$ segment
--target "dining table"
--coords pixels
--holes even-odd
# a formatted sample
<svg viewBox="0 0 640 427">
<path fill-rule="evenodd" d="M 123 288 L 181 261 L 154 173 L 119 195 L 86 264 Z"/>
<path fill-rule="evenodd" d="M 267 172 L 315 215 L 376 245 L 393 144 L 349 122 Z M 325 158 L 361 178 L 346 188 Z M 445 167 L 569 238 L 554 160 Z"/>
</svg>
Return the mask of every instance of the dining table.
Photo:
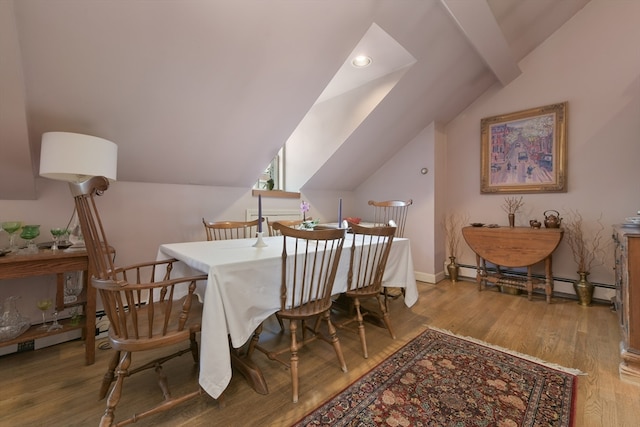
<svg viewBox="0 0 640 427">
<path fill-rule="evenodd" d="M 227 240 L 186 242 L 163 244 L 158 249 L 157 260 L 172 258 L 179 260 L 173 267 L 172 277 L 194 274 L 208 274 L 208 279 L 197 284 L 197 293 L 203 304 L 203 314 L 200 338 L 200 361 L 199 384 L 212 398 L 219 398 L 231 380 L 233 368 L 238 369 L 247 378 L 257 392 L 264 394 L 268 393 L 266 382 L 251 360 L 241 358 L 235 349 L 241 348 L 252 336 L 255 329 L 266 319 L 280 309 L 280 292 L 282 268 L 282 253 L 285 240 L 282 236 L 262 237 L 265 246 L 256 246 L 257 238 Z M 383 286 L 405 287 L 404 302 L 407 307 L 414 305 L 419 298 L 414 272 L 409 238 L 394 238 L 383 280 Z M 350 249 L 354 243 L 353 235 L 346 233 L 344 245 L 334 283 L 333 293 L 337 295 L 346 292 Z M 296 249 L 287 245 L 287 253 L 292 257 Z"/>
</svg>

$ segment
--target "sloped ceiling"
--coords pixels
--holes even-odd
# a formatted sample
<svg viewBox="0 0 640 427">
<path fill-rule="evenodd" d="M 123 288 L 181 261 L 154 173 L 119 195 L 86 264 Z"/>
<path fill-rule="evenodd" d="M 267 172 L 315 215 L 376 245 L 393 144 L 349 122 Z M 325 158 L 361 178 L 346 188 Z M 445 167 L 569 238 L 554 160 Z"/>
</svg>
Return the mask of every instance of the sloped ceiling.
<svg viewBox="0 0 640 427">
<path fill-rule="evenodd" d="M 517 74 L 517 62 L 584 6 L 590 0 L 379 0 L 357 1 L 208 0 L 124 1 L 114 0 L 0 0 L 0 199 L 36 198 L 34 181 L 38 174 L 41 133 L 49 131 L 84 132 L 116 142 L 119 148 L 118 179 L 125 181 L 250 187 L 299 123 L 372 23 L 378 24 L 418 60 L 382 102 L 304 187 L 352 190 L 432 121 L 449 122 L 494 82 L 508 83 L 509 68 Z"/>
</svg>

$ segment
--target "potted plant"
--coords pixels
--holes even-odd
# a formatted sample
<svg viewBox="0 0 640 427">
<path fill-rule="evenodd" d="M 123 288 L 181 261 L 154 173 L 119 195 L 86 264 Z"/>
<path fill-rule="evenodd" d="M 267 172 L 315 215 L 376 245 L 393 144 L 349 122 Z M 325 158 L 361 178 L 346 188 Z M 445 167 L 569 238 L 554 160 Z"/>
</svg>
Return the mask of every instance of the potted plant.
<svg viewBox="0 0 640 427">
<path fill-rule="evenodd" d="M 509 227 L 513 228 L 515 225 L 515 215 L 520 209 L 524 204 L 522 196 L 519 199 L 515 197 L 506 197 L 505 202 L 502 206 L 503 210 L 508 213 Z"/>
<path fill-rule="evenodd" d="M 588 227 L 585 223 L 581 214 L 577 211 L 570 211 L 568 220 L 565 223 L 565 237 L 577 266 L 577 272 L 579 276 L 579 280 L 573 283 L 574 288 L 580 305 L 587 306 L 591 305 L 594 289 L 594 285 L 588 281 L 587 276 L 591 273 L 592 269 L 605 263 L 608 244 L 603 239 L 603 232 L 605 228 L 601 221 L 601 216 L 593 227 Z"/>
<path fill-rule="evenodd" d="M 318 218 L 314 220 L 310 218 L 307 218 L 306 214 L 310 211 L 310 204 L 303 200 L 300 205 L 300 209 L 303 216 L 303 220 L 300 227 L 302 229 L 314 230 L 313 229 L 319 222 Z"/>
</svg>

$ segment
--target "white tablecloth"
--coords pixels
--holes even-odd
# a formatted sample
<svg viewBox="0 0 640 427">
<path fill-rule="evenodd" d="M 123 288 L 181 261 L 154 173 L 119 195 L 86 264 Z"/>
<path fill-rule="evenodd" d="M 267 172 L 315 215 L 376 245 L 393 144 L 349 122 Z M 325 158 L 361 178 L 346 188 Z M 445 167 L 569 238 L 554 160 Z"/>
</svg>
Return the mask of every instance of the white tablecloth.
<svg viewBox="0 0 640 427">
<path fill-rule="evenodd" d="M 260 248 L 252 247 L 257 239 L 247 239 L 178 243 L 161 245 L 156 259 L 176 258 L 182 261 L 174 266 L 173 277 L 190 274 L 208 273 L 208 283 L 199 285 L 198 294 L 203 296 L 204 306 L 201 338 L 199 383 L 207 393 L 216 398 L 223 392 L 231 379 L 232 371 L 230 356 L 229 337 L 234 348 L 238 348 L 245 344 L 257 326 L 280 308 L 280 284 L 282 244 L 283 237 L 264 237 L 268 246 Z M 409 239 L 396 238 L 393 242 L 384 278 L 384 286 L 405 287 L 405 304 L 410 307 L 417 301 L 418 295 L 414 273 Z M 353 235 L 347 235 L 334 285 L 334 293 L 340 293 L 346 290 L 349 261 L 349 249 L 353 242 Z"/>
</svg>

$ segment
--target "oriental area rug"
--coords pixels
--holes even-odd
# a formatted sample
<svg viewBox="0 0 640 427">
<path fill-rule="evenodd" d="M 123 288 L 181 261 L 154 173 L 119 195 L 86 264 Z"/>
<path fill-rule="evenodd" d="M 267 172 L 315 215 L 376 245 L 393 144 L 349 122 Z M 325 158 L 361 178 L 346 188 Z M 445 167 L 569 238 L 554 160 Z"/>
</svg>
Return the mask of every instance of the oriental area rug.
<svg viewBox="0 0 640 427">
<path fill-rule="evenodd" d="M 428 329 L 347 388 L 296 423 L 295 426 L 454 426 L 458 427 L 477 426 L 572 426 L 572 419 L 577 377 L 580 371 L 547 364 L 537 359 L 492 346 L 474 339 L 459 337 L 445 331 Z"/>
</svg>

